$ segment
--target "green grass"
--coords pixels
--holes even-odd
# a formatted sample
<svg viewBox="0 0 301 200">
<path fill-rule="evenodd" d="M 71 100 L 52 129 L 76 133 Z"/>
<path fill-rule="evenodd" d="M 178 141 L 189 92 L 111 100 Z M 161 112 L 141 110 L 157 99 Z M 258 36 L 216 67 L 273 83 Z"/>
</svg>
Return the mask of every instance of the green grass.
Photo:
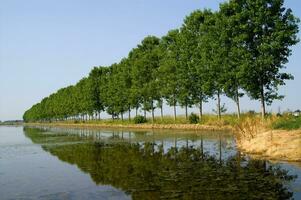
<svg viewBox="0 0 301 200">
<path fill-rule="evenodd" d="M 230 126 L 234 127 L 250 119 L 260 119 L 260 115 L 256 114 L 257 115 L 251 115 L 246 113 L 242 114 L 239 120 L 235 114 L 223 114 L 220 121 L 217 116 L 213 114 L 204 114 L 199 124 L 203 125 L 214 126 Z M 274 129 L 278 129 L 291 130 L 301 129 L 301 117 L 287 116 L 276 117 L 275 114 L 267 117 L 263 125 L 268 128 Z M 100 124 L 107 125 L 131 125 L 135 124 L 132 117 L 132 120 L 124 119 L 125 120 L 117 119 L 114 120 L 110 119 L 93 120 L 85 121 L 72 120 L 59 122 L 57 123 L 74 124 L 89 124 L 102 125 Z M 168 124 L 189 124 L 189 120 L 183 115 L 178 115 L 175 122 L 173 116 L 164 116 L 161 120 L 161 117 L 155 117 L 154 124 L 159 124 L 163 125 Z M 147 117 L 147 122 L 143 124 L 152 124 L 152 119 Z M 259 124 L 263 121 L 259 120 Z"/>
<path fill-rule="evenodd" d="M 199 124 L 206 125 L 218 126 L 223 125 L 234 125 L 238 123 L 239 121 L 236 115 L 234 114 L 228 114 L 222 115 L 222 119 L 220 121 L 217 116 L 213 114 L 204 114 L 202 118 L 202 120 L 200 120 Z M 133 118 L 132 118 L 130 122 L 127 118 L 123 120 L 119 119 L 112 120 L 112 119 L 91 120 L 86 121 L 76 120 L 71 120 L 59 122 L 60 123 L 73 124 L 71 123 L 80 124 L 91 124 L 122 125 L 130 125 L 135 124 Z M 176 117 L 176 121 L 175 121 L 173 116 L 164 116 L 163 118 L 159 117 L 155 117 L 154 124 L 190 124 L 189 119 L 186 119 L 184 115 L 180 115 Z M 143 124 L 152 124 L 152 120 L 149 116 L 146 123 Z"/>
<path fill-rule="evenodd" d="M 129 121 L 128 119 L 120 120 L 122 119 L 113 119 L 115 120 L 109 119 L 94 120 L 82 121 L 72 120 L 60 122 L 61 123 L 67 123 L 86 124 L 103 124 L 122 125 L 128 125 L 135 124 L 134 122 L 134 118 L 132 117 L 133 118 Z M 175 122 L 173 116 L 164 116 L 162 120 L 161 117 L 155 117 L 154 123 L 157 124 L 187 124 L 189 123 L 188 118 L 186 121 L 185 116 L 177 116 L 177 118 Z M 147 120 L 147 122 L 143 124 L 152 124 L 152 119 L 148 117 Z"/>
<path fill-rule="evenodd" d="M 272 124 L 272 128 L 275 129 L 293 130 L 300 129 L 301 127 L 301 116 L 297 117 L 291 116 L 282 116 L 284 117 L 280 117 L 273 122 Z"/>
</svg>

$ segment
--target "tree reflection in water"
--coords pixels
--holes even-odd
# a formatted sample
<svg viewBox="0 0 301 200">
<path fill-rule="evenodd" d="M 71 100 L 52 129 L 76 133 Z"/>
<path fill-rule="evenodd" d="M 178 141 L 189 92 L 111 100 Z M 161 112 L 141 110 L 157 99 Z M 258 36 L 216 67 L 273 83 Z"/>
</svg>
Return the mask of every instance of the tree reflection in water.
<svg viewBox="0 0 301 200">
<path fill-rule="evenodd" d="M 78 135 L 60 134 L 45 134 L 42 130 L 31 128 L 24 128 L 25 135 L 30 138 L 33 142 L 42 144 L 43 149 L 65 162 L 77 165 L 83 172 L 88 173 L 96 184 L 111 185 L 122 190 L 131 195 L 133 199 L 290 199 L 293 194 L 287 187 L 287 183 L 295 178 L 279 167 L 270 165 L 266 161 L 254 160 L 247 160 L 240 156 L 239 151 L 235 156 L 222 160 L 220 155 L 218 158 L 203 152 L 203 140 L 198 148 L 194 148 L 188 145 L 181 147 L 174 146 L 165 151 L 163 147 L 164 143 L 163 141 L 157 144 L 153 142 L 140 143 L 118 142 L 107 143 L 88 139 L 88 137 L 82 137 Z"/>
</svg>

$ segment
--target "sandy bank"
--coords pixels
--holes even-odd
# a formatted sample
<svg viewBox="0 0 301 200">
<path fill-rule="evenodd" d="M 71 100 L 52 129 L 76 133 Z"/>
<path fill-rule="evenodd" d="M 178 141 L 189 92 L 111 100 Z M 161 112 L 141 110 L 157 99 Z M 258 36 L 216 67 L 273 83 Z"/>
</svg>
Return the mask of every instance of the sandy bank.
<svg viewBox="0 0 301 200">
<path fill-rule="evenodd" d="M 253 138 L 242 138 L 237 141 L 238 148 L 244 152 L 248 154 L 253 154 L 258 155 L 261 157 L 265 157 L 272 160 L 298 161 L 301 161 L 301 130 L 292 131 L 280 130 L 271 130 L 260 133 L 256 134 Z"/>
</svg>

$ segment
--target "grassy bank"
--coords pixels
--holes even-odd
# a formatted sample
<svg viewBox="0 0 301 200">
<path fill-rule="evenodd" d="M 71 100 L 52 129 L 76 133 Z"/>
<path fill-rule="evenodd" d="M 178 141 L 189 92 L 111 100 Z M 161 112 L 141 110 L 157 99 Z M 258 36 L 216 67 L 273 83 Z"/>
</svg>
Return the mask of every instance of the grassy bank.
<svg viewBox="0 0 301 200">
<path fill-rule="evenodd" d="M 96 127 L 126 127 L 147 128 L 190 129 L 216 129 L 221 130 L 223 129 L 232 130 L 242 136 L 247 137 L 252 137 L 258 133 L 269 130 L 296 130 L 301 128 L 301 117 L 288 116 L 282 116 L 278 117 L 272 115 L 268 116 L 263 122 L 259 115 L 253 114 L 243 114 L 239 120 L 236 115 L 227 114 L 223 116 L 221 120 L 218 119 L 216 115 L 208 115 L 203 115 L 201 120 L 196 123 L 191 123 L 188 117 L 186 120 L 185 116 L 178 116 L 175 121 L 172 116 L 166 116 L 162 118 L 158 117 L 155 118 L 154 122 L 149 118 L 146 119 L 146 122 L 142 123 L 135 123 L 135 120 L 122 119 L 113 119 L 90 120 L 86 121 L 78 120 L 56 121 L 50 122 L 30 123 L 30 124 L 63 125 L 67 126 Z"/>
<path fill-rule="evenodd" d="M 135 123 L 134 119 L 130 120 L 125 119 L 123 120 L 119 119 L 111 120 L 113 119 L 90 120 L 86 121 L 76 120 L 72 120 L 51 122 L 27 123 L 25 124 L 34 125 L 43 125 L 56 126 L 89 127 L 94 128 L 92 127 L 99 128 L 126 128 L 149 129 L 170 129 L 193 130 L 231 130 L 239 121 L 235 115 L 224 115 L 222 119 L 219 121 L 216 115 L 204 115 L 201 120 L 197 123 L 192 123 L 187 119 L 183 116 L 178 116 L 175 121 L 172 116 L 158 117 L 155 118 L 154 123 L 149 117 L 145 123 Z"/>
<path fill-rule="evenodd" d="M 247 118 L 236 125 L 234 131 L 236 137 L 238 148 L 244 152 L 250 155 L 268 158 L 268 159 L 277 160 L 296 161 L 301 162 L 301 117 L 297 117 L 288 115 L 286 116 L 270 116 L 264 121 L 258 118 Z"/>
</svg>

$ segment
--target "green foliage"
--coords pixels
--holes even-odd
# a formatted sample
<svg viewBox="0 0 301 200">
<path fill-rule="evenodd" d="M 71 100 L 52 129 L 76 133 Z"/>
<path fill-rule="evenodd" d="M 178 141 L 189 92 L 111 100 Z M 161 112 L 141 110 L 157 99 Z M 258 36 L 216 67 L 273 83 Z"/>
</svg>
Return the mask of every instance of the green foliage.
<svg viewBox="0 0 301 200">
<path fill-rule="evenodd" d="M 147 121 L 147 120 L 144 116 L 138 115 L 134 117 L 134 123 L 137 124 L 146 123 Z"/>
<path fill-rule="evenodd" d="M 235 101 L 239 114 L 240 110 L 239 98 L 245 93 L 252 99 L 261 101 L 263 116 L 265 112 L 265 104 L 270 104 L 276 99 L 283 99 L 282 95 L 278 94 L 278 87 L 285 84 L 285 81 L 294 78 L 290 74 L 283 72 L 291 52 L 291 47 L 299 41 L 297 37 L 299 19 L 294 16 L 291 10 L 284 7 L 283 0 L 230 0 L 220 5 L 220 9 L 215 12 L 208 10 L 196 10 L 186 17 L 182 26 L 177 29 L 170 31 L 160 39 L 154 36 L 147 36 L 134 48 L 130 52 L 128 56 L 120 61 L 109 66 L 94 67 L 89 74 L 74 85 L 60 89 L 33 106 L 24 113 L 23 118 L 25 122 L 74 120 L 83 121 L 88 119 L 93 120 L 99 119 L 100 113 L 104 111 L 113 116 L 119 116 L 122 120 L 125 113 L 131 113 L 131 109 L 143 109 L 145 117 L 147 112 L 151 112 L 153 121 L 156 105 L 161 109 L 165 102 L 174 108 L 174 122 L 176 122 L 177 106 L 188 108 L 196 105 L 199 109 L 200 116 L 202 116 L 202 105 L 210 99 L 218 98 L 217 113 L 220 117 L 221 113 L 226 112 L 225 105 L 221 105 L 220 96 L 224 94 Z"/>
<path fill-rule="evenodd" d="M 189 117 L 189 120 L 190 124 L 195 124 L 199 123 L 199 116 L 193 113 L 191 113 Z"/>
<path fill-rule="evenodd" d="M 291 130 L 300 129 L 301 127 L 301 117 L 289 116 L 284 116 L 282 117 L 278 117 L 278 119 L 274 122 L 272 124 L 272 128 L 275 129 L 280 129 Z"/>
<path fill-rule="evenodd" d="M 293 79 L 292 75 L 283 72 L 284 65 L 288 62 L 288 57 L 291 53 L 290 47 L 298 42 L 297 36 L 299 19 L 293 16 L 291 9 L 283 8 L 284 0 L 273 0 L 269 1 L 265 0 L 243 0 L 241 1 L 230 1 L 230 5 L 232 6 L 232 11 L 240 20 L 238 26 L 242 30 L 246 37 L 241 43 L 242 49 L 245 49 L 248 53 L 248 58 L 240 71 L 242 79 L 242 87 L 251 98 L 262 101 L 261 102 L 263 109 L 265 108 L 265 104 L 271 104 L 274 99 L 282 99 L 284 96 L 277 94 L 278 87 L 285 84 L 285 80 Z"/>
<path fill-rule="evenodd" d="M 220 112 L 222 113 L 226 113 L 227 111 L 226 105 L 224 103 L 220 108 Z M 214 109 L 212 110 L 214 113 L 218 113 L 218 111 Z"/>
</svg>

